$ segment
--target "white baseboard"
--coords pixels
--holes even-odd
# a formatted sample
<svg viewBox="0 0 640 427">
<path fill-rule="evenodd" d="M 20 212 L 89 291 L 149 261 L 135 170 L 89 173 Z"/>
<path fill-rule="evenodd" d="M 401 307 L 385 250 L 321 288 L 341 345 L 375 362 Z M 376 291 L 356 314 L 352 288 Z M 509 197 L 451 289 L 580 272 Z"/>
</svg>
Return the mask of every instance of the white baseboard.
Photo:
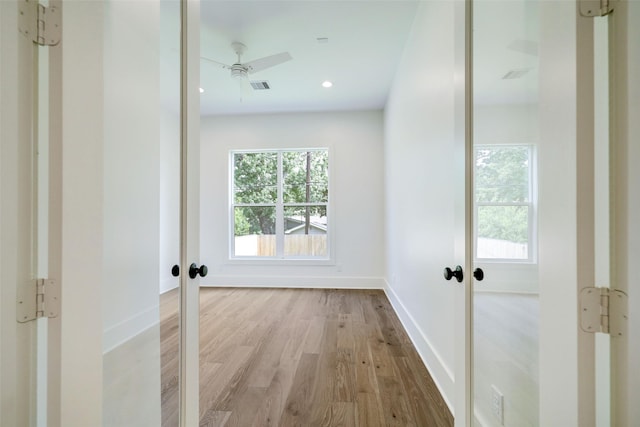
<svg viewBox="0 0 640 427">
<path fill-rule="evenodd" d="M 322 288 L 351 289 L 384 289 L 385 280 L 381 277 L 341 277 L 283 276 L 209 276 L 201 280 L 201 287 L 267 287 L 290 288 Z"/>
<path fill-rule="evenodd" d="M 436 350 L 431 344 L 421 328 L 394 291 L 385 280 L 385 285 L 384 290 L 393 308 L 404 327 L 422 360 L 432 377 L 437 387 L 444 399 L 451 413 L 455 414 L 455 409 L 453 404 L 455 395 L 455 378 L 453 373 L 443 361 Z"/>
<path fill-rule="evenodd" d="M 170 276 L 170 277 L 165 278 L 160 281 L 159 293 L 162 294 L 178 287 L 179 285 L 179 278 Z"/>
<path fill-rule="evenodd" d="M 103 354 L 108 352 L 119 346 L 150 327 L 158 324 L 159 320 L 159 304 L 145 310 L 117 324 L 105 329 L 103 336 Z"/>
</svg>

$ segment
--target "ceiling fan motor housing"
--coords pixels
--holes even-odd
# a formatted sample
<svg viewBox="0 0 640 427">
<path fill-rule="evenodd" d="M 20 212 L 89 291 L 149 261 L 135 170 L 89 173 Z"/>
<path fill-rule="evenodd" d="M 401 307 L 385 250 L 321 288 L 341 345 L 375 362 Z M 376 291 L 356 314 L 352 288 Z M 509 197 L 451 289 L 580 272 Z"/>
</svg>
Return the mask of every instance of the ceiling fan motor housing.
<svg viewBox="0 0 640 427">
<path fill-rule="evenodd" d="M 247 72 L 248 72 L 247 68 L 239 64 L 235 64 L 231 66 L 231 74 L 232 78 L 246 78 L 247 76 Z"/>
</svg>

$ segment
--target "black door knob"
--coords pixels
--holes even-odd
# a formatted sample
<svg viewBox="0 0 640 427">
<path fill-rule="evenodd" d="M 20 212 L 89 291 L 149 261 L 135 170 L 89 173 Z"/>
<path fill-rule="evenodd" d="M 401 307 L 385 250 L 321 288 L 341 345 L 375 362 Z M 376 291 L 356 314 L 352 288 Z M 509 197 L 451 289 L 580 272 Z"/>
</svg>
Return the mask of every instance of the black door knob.
<svg viewBox="0 0 640 427">
<path fill-rule="evenodd" d="M 189 271 L 189 277 L 194 280 L 199 274 L 201 277 L 205 277 L 208 273 L 208 269 L 207 266 L 203 264 L 199 267 L 194 263 L 193 262 L 190 266 Z"/>
<path fill-rule="evenodd" d="M 480 268 L 476 268 L 473 273 L 473 277 L 478 281 L 482 281 L 484 278 L 484 273 L 482 269 Z"/>
<path fill-rule="evenodd" d="M 462 282 L 463 280 L 463 270 L 461 266 L 457 265 L 453 270 L 447 266 L 444 270 L 444 277 L 446 280 L 450 280 L 454 277 L 456 278 L 457 282 Z"/>
<path fill-rule="evenodd" d="M 171 270 L 171 273 L 173 277 L 178 277 L 180 273 L 180 269 L 179 265 L 174 265 Z"/>
</svg>

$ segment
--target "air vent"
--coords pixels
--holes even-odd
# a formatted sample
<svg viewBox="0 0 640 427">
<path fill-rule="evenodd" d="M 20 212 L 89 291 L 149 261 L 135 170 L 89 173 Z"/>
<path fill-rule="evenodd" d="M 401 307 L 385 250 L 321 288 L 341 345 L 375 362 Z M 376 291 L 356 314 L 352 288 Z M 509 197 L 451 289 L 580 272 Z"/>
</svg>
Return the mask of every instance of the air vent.
<svg viewBox="0 0 640 427">
<path fill-rule="evenodd" d="M 250 83 L 253 89 L 256 90 L 270 90 L 270 83 L 269 85 L 268 81 L 250 81 Z"/>
<path fill-rule="evenodd" d="M 530 68 L 524 68 L 522 69 L 517 69 L 511 70 L 505 74 L 502 78 L 503 79 L 517 79 L 522 77 L 526 74 L 532 69 Z"/>
</svg>

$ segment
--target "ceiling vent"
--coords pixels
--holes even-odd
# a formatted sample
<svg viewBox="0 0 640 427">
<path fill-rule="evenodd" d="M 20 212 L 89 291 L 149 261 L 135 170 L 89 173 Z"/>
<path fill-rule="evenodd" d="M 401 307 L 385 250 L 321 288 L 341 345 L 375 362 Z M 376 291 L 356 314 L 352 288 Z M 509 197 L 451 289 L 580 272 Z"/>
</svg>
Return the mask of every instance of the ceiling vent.
<svg viewBox="0 0 640 427">
<path fill-rule="evenodd" d="M 250 81 L 251 87 L 255 90 L 270 90 L 270 85 L 268 81 L 264 80 L 265 81 Z"/>
<path fill-rule="evenodd" d="M 522 69 L 517 69 L 511 70 L 505 74 L 502 78 L 503 79 L 517 79 L 522 77 L 526 74 L 532 69 L 530 68 L 524 68 Z"/>
</svg>

